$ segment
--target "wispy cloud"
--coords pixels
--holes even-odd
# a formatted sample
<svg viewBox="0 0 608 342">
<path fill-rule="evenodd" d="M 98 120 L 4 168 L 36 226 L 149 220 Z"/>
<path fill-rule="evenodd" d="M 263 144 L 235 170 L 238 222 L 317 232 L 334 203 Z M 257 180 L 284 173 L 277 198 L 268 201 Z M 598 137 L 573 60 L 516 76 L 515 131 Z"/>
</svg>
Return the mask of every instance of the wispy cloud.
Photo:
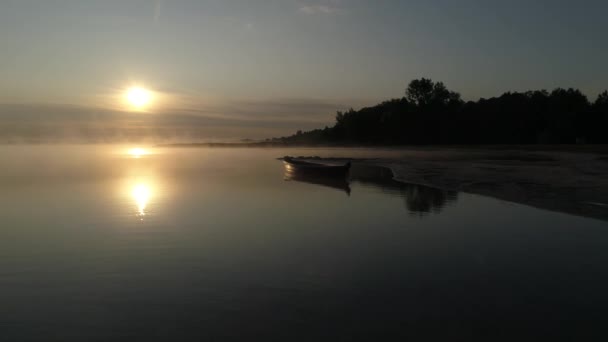
<svg viewBox="0 0 608 342">
<path fill-rule="evenodd" d="M 162 0 L 157 0 L 155 4 L 154 11 L 154 22 L 158 22 L 160 20 L 162 8 Z"/>
<path fill-rule="evenodd" d="M 302 13 L 311 15 L 316 14 L 323 14 L 327 15 L 334 14 L 338 14 L 343 12 L 343 10 L 340 6 L 340 0 L 330 0 L 325 2 L 315 3 L 310 3 L 302 4 L 297 10 Z"/>
</svg>

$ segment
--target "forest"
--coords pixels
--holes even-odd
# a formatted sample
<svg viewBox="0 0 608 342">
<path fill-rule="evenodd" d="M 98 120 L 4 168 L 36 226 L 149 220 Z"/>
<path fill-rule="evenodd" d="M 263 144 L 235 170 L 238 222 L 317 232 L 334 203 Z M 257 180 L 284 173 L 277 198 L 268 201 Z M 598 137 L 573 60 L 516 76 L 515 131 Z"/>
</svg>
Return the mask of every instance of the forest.
<svg viewBox="0 0 608 342">
<path fill-rule="evenodd" d="M 423 78 L 410 81 L 403 97 L 386 101 L 371 107 L 337 112 L 334 126 L 305 132 L 299 131 L 292 136 L 268 139 L 267 142 L 291 144 L 346 145 L 467 144 L 597 144 L 608 143 L 608 91 L 603 91 L 593 103 L 580 90 L 557 88 L 552 91 L 540 90 L 521 92 L 508 92 L 498 97 L 465 102 L 458 93 L 450 90 L 442 83 Z"/>
</svg>

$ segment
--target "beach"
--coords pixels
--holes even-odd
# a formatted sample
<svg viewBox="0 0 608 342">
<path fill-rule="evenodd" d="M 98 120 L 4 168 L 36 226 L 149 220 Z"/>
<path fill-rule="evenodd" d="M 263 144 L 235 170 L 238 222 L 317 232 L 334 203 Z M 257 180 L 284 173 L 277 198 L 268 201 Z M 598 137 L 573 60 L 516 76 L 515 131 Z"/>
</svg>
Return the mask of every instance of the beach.
<svg viewBox="0 0 608 342">
<path fill-rule="evenodd" d="M 484 149 L 480 148 L 470 149 L 452 148 L 444 149 L 425 149 L 424 153 L 412 153 L 399 158 L 354 159 L 352 164 L 380 166 L 390 168 L 398 181 L 429 186 L 447 190 L 481 195 L 543 209 L 599 219 L 608 220 L 608 155 L 602 150 L 587 149 L 583 151 L 562 149 L 529 150 L 501 148 Z M 325 161 L 339 163 L 342 159 L 333 159 L 329 158 Z"/>
</svg>

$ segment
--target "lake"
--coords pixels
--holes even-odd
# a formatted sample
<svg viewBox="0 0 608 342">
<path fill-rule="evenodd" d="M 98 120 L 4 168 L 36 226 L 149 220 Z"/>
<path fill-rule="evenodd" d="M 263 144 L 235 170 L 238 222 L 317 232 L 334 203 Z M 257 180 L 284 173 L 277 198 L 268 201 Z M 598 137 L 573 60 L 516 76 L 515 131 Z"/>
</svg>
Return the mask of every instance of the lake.
<svg viewBox="0 0 608 342">
<path fill-rule="evenodd" d="M 289 155 L 347 157 L 402 155 L 408 151 L 352 149 L 154 148 L 129 153 L 129 146 L 0 146 L 0 341 L 176 341 L 275 340 L 279 341 L 424 340 L 440 336 L 460 340 L 475 338 L 499 340 L 547 338 L 583 340 L 604 333 L 603 324 L 608 318 L 608 222 L 546 211 L 484 197 L 395 182 L 387 169 L 354 167 L 349 183 L 290 178 L 278 157 Z"/>
</svg>

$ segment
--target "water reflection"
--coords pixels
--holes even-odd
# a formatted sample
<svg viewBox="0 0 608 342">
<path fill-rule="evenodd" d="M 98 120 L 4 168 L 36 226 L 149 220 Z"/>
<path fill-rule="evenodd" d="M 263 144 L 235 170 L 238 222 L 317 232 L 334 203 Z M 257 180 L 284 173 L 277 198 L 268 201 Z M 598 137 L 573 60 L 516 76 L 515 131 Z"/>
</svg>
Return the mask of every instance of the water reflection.
<svg viewBox="0 0 608 342">
<path fill-rule="evenodd" d="M 134 186 L 131 191 L 131 194 L 136 204 L 138 212 L 138 216 L 143 220 L 143 218 L 146 214 L 146 208 L 150 200 L 152 192 L 150 187 L 146 184 L 141 183 Z"/>
<path fill-rule="evenodd" d="M 289 165 L 285 165 L 284 180 L 289 181 L 293 181 L 319 185 L 332 188 L 338 190 L 346 192 L 346 194 L 350 196 L 351 190 L 348 180 L 344 177 L 339 177 L 325 176 L 317 174 L 310 174 L 303 172 L 297 172 L 297 170 Z"/>
<path fill-rule="evenodd" d="M 402 191 L 406 206 L 411 213 L 423 215 L 433 212 L 434 213 L 440 213 L 442 209 L 451 203 L 456 201 L 458 198 L 458 192 L 446 191 L 434 188 L 424 186 L 409 184 L 404 184 Z"/>
<path fill-rule="evenodd" d="M 349 177 L 325 177 L 321 176 L 295 172 L 289 168 L 285 167 L 284 179 L 290 181 L 295 181 L 324 186 L 346 192 L 350 197 L 351 191 L 351 183 L 358 184 L 379 189 L 383 192 L 394 196 L 398 196 L 404 199 L 406 209 L 413 215 L 425 216 L 430 213 L 439 213 L 448 205 L 458 200 L 458 193 L 454 191 L 448 191 L 421 185 L 398 182 L 393 179 L 392 171 L 386 168 L 369 166 L 355 165 L 350 170 Z"/>
<path fill-rule="evenodd" d="M 395 181 L 391 170 L 387 168 L 367 166 L 359 166 L 351 168 L 351 173 L 350 180 L 366 186 L 370 186 L 381 189 L 384 192 L 402 197 L 404 200 L 406 209 L 413 214 L 423 216 L 430 213 L 439 213 L 448 205 L 458 200 L 458 193 L 454 191 L 448 191 L 436 188 L 421 185 L 404 183 Z"/>
</svg>

